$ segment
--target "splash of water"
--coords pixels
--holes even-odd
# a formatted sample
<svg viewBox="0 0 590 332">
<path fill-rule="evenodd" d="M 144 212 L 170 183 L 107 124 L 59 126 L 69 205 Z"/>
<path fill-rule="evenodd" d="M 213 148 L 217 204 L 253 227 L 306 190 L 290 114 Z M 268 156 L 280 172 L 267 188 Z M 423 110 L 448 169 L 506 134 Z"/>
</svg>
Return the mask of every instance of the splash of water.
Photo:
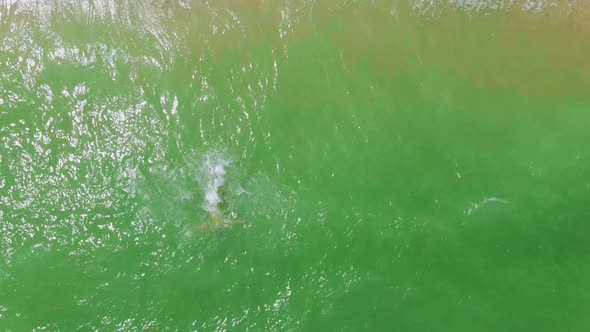
<svg viewBox="0 0 590 332">
<path fill-rule="evenodd" d="M 220 196 L 220 189 L 223 185 L 225 181 L 226 169 L 230 162 L 219 153 L 207 153 L 205 156 L 202 168 L 204 177 L 204 196 L 203 209 L 212 214 L 216 214 L 220 213 L 219 206 L 223 199 Z"/>
</svg>

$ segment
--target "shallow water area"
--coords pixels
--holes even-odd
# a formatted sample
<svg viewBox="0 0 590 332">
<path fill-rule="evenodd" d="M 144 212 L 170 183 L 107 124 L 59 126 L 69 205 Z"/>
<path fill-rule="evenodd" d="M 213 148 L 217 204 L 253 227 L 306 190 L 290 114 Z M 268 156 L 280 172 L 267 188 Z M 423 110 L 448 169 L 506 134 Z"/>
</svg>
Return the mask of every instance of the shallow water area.
<svg viewBox="0 0 590 332">
<path fill-rule="evenodd" d="M 590 327 L 590 241 L 589 109 L 590 67 L 587 60 L 590 7 L 579 1 L 526 0 L 422 1 L 143 1 L 121 0 L 77 1 L 0 1 L 0 330 L 15 331 L 383 331 L 587 331 Z M 213 230 L 206 229 L 215 216 L 237 224 Z"/>
</svg>

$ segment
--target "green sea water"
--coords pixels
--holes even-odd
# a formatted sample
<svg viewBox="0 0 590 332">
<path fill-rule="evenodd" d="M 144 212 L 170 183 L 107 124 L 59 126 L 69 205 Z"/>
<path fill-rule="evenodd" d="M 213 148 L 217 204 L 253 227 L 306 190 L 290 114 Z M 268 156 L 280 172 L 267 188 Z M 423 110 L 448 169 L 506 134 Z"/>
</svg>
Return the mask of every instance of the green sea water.
<svg viewBox="0 0 590 332">
<path fill-rule="evenodd" d="M 132 0 L 36 1 L 0 0 L 0 331 L 590 331 L 590 135 L 590 9 L 583 2 L 542 0 L 404 1 L 136 1 Z M 244 222 L 207 230 L 220 186 L 223 219 Z"/>
</svg>

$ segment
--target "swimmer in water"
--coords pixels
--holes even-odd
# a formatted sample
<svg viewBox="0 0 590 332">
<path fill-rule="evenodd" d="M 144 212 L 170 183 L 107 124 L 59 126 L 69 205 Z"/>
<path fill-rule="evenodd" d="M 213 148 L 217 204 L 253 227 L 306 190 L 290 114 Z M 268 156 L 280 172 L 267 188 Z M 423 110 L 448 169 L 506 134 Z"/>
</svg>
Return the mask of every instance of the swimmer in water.
<svg viewBox="0 0 590 332">
<path fill-rule="evenodd" d="M 223 212 L 224 208 L 223 200 L 225 195 L 222 186 L 218 186 L 217 189 L 217 194 L 220 199 L 215 206 L 214 210 L 210 212 L 210 221 L 202 225 L 195 227 L 200 230 L 211 230 L 215 231 L 219 230 L 223 228 L 228 228 L 231 226 L 239 224 L 244 224 L 243 220 L 224 220 Z"/>
</svg>

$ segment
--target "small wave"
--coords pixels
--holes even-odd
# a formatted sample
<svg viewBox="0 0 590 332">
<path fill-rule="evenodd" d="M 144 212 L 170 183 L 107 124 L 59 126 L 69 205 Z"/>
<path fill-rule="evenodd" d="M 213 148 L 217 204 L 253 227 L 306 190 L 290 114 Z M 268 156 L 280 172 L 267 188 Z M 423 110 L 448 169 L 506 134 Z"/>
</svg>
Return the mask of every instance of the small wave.
<svg viewBox="0 0 590 332">
<path fill-rule="evenodd" d="M 476 203 L 472 203 L 468 209 L 464 211 L 465 214 L 470 215 L 474 213 L 478 209 L 482 208 L 488 204 L 493 203 L 508 204 L 512 203 L 510 201 L 502 198 L 494 197 L 488 197 Z"/>
</svg>

